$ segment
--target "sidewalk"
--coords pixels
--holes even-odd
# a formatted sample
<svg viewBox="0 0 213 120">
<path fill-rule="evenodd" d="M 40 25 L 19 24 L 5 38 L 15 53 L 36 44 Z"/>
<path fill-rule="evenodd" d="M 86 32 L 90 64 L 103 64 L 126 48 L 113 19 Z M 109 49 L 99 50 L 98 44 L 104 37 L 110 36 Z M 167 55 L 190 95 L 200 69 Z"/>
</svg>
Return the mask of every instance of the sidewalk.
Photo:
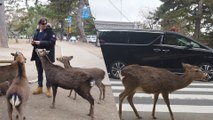
<svg viewBox="0 0 213 120">
<path fill-rule="evenodd" d="M 77 100 L 73 100 L 72 98 L 68 98 L 69 91 L 59 88 L 56 98 L 55 109 L 51 109 L 50 106 L 52 102 L 52 98 L 47 98 L 44 94 L 38 95 L 34 95 L 30 94 L 30 98 L 26 107 L 25 113 L 27 120 L 90 120 L 90 117 L 87 115 L 89 111 L 89 103 L 85 100 L 79 96 L 77 96 Z M 56 50 L 56 57 L 64 55 L 73 55 L 74 59 L 70 62 L 73 66 L 86 67 L 98 67 L 106 71 L 104 62 L 102 58 L 101 52 L 99 47 L 95 47 L 95 46 L 84 43 L 72 43 L 64 42 L 57 41 Z M 92 88 L 91 93 L 95 100 L 95 105 L 94 110 L 95 120 L 119 120 L 118 114 L 115 103 L 114 98 L 112 94 L 112 90 L 110 85 L 108 76 L 106 74 L 106 78 L 104 80 L 104 84 L 106 84 L 106 96 L 105 100 L 101 104 L 97 104 L 98 100 L 99 91 L 96 86 Z M 36 72 L 34 62 L 31 62 L 30 59 L 32 48 L 30 44 L 25 42 L 22 42 L 18 44 L 10 44 L 9 47 L 11 48 L 0 48 L 1 53 L 0 56 L 0 60 L 5 60 L 3 59 L 9 60 L 13 59 L 10 53 L 12 52 L 19 51 L 23 53 L 27 59 L 26 67 L 27 71 L 28 81 L 36 81 Z M 7 110 L 5 98 L 3 95 L 0 99 L 0 120 L 7 120 Z M 37 85 L 37 83 L 30 83 L 31 92 Z M 55 62 L 55 64 L 62 65 L 58 62 Z"/>
</svg>

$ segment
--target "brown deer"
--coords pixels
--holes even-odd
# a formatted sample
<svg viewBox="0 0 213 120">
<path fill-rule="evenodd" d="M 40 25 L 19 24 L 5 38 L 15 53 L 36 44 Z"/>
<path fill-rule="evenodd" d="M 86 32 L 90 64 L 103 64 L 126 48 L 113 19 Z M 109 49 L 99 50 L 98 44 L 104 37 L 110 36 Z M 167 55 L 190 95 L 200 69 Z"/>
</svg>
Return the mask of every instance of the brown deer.
<svg viewBox="0 0 213 120">
<path fill-rule="evenodd" d="M 0 80 L 0 96 L 3 95 L 5 95 L 7 90 L 12 82 L 13 79 L 15 78 L 18 71 L 18 63 L 16 62 L 13 61 L 15 60 L 1 60 L 0 63 L 12 63 L 9 65 L 0 66 L 0 77 L 1 75 Z M 12 57 L 14 53 L 11 53 Z"/>
<path fill-rule="evenodd" d="M 171 119 L 174 120 L 174 117 L 172 111 L 170 107 L 169 94 L 170 93 L 176 90 L 183 88 L 187 86 L 194 80 L 202 80 L 207 79 L 207 74 L 203 73 L 199 68 L 199 67 L 187 64 L 183 64 L 183 69 L 184 67 L 185 71 L 183 75 L 177 75 L 165 69 L 158 68 L 147 66 L 131 65 L 124 67 L 121 71 L 121 78 L 125 89 L 124 90 L 119 96 L 119 113 L 120 119 L 122 116 L 122 103 L 125 97 L 127 97 L 127 99 L 135 114 L 140 120 L 143 117 L 140 117 L 134 105 L 132 100 L 135 93 L 140 90 L 146 93 L 150 93 L 154 94 L 154 103 L 153 107 L 152 114 L 153 119 L 156 119 L 155 114 L 155 108 L 158 98 L 159 94 L 161 93 L 170 113 Z"/>
<path fill-rule="evenodd" d="M 9 65 L 0 66 L 0 77 L 1 75 L 0 80 L 0 84 L 2 82 L 9 81 L 11 84 L 12 81 L 15 77 L 17 73 L 18 69 L 17 64 L 19 63 L 11 61 L 10 60 L 11 64 Z"/>
<path fill-rule="evenodd" d="M 15 117 L 18 119 L 24 120 L 26 119 L 24 115 L 23 117 L 23 110 L 29 97 L 30 87 L 29 89 L 28 80 L 26 74 L 25 65 L 26 59 L 23 55 L 22 53 L 18 52 L 14 53 L 13 54 L 15 59 L 14 62 L 17 63 L 18 67 L 18 72 L 15 78 L 13 79 L 11 84 L 8 90 L 7 91 L 6 95 L 8 110 L 8 114 L 9 120 L 12 120 L 12 115 L 13 109 L 16 109 L 18 113 L 19 114 Z"/>
<path fill-rule="evenodd" d="M 6 94 L 6 92 L 8 89 L 10 85 L 10 82 L 9 81 L 5 81 L 1 83 L 0 84 L 0 96 L 2 96 Z"/>
<path fill-rule="evenodd" d="M 99 97 L 99 102 L 97 103 L 101 103 L 101 97 L 103 93 L 103 98 L 102 100 L 106 99 L 105 98 L 105 86 L 102 82 L 104 78 L 105 74 L 105 73 L 102 69 L 98 68 L 87 68 L 73 67 L 71 66 L 69 61 L 73 59 L 73 56 L 63 56 L 61 57 L 56 58 L 59 62 L 63 63 L 65 68 L 70 69 L 74 68 L 80 70 L 81 70 L 88 73 L 89 74 L 94 78 L 95 82 L 95 83 L 99 89 L 100 92 Z M 67 96 L 69 97 L 71 96 L 72 90 L 70 90 L 70 94 Z M 76 92 L 75 95 L 74 99 L 76 99 Z"/>
<path fill-rule="evenodd" d="M 50 107 L 54 108 L 55 106 L 55 99 L 57 91 L 57 88 L 60 87 L 64 89 L 73 89 L 82 97 L 87 100 L 90 104 L 89 117 L 90 115 L 93 120 L 94 116 L 94 100 L 90 93 L 90 91 L 93 85 L 94 85 L 94 81 L 92 77 L 88 74 L 82 71 L 77 70 L 73 69 L 66 69 L 60 66 L 52 64 L 47 55 L 50 52 L 43 49 L 36 49 L 36 51 L 42 63 L 42 65 L 45 71 L 46 78 L 50 81 L 52 85 L 53 95 L 53 99 L 52 106 Z"/>
</svg>

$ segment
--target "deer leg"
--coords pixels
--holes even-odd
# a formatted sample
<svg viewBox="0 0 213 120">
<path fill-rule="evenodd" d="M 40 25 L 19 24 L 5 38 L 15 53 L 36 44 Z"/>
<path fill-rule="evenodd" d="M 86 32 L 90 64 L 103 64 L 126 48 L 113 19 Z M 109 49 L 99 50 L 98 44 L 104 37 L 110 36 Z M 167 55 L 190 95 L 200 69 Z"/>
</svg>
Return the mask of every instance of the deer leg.
<svg viewBox="0 0 213 120">
<path fill-rule="evenodd" d="M 76 92 L 90 103 L 90 107 L 89 114 L 88 115 L 92 117 L 93 120 L 94 116 L 94 98 L 91 96 L 90 91 L 91 87 L 83 86 L 82 86 L 74 91 L 76 91 Z"/>
<path fill-rule="evenodd" d="M 134 90 L 127 89 L 125 88 L 123 92 L 119 95 L 119 116 L 121 120 L 122 114 L 122 105 L 124 98 L 128 95 L 130 94 L 128 93 L 132 93 L 130 92 Z"/>
<path fill-rule="evenodd" d="M 170 113 L 171 119 L 174 120 L 174 117 L 172 111 L 170 107 L 169 94 L 170 93 L 165 92 L 167 93 L 162 93 L 163 98 L 165 102 L 166 103 Z"/>
<path fill-rule="evenodd" d="M 51 108 L 54 109 L 55 107 L 55 99 L 57 92 L 57 86 L 52 85 L 53 97 L 53 99 Z"/>
<path fill-rule="evenodd" d="M 102 82 L 101 84 L 103 89 L 103 99 L 102 100 L 106 99 L 105 98 L 105 86 Z"/>
<path fill-rule="evenodd" d="M 100 91 L 98 104 L 102 103 L 101 102 L 101 97 L 103 93 L 103 91 L 102 84 L 100 83 L 97 84 L 97 81 L 96 84 L 99 89 L 99 91 Z"/>
<path fill-rule="evenodd" d="M 158 99 L 159 93 L 155 93 L 154 96 L 154 101 L 153 106 L 152 115 L 153 119 L 156 119 L 155 115 L 155 111 L 156 105 Z"/>
<path fill-rule="evenodd" d="M 12 120 L 12 117 L 13 107 L 8 101 L 8 106 L 7 104 L 8 108 L 8 114 L 9 120 Z"/>
<path fill-rule="evenodd" d="M 137 119 L 142 119 L 141 115 L 140 117 L 137 110 L 138 109 L 136 109 L 132 100 L 135 93 L 136 92 L 132 92 L 132 93 L 128 95 L 127 99 L 130 105 L 135 113 L 135 115 L 139 118 Z"/>
<path fill-rule="evenodd" d="M 73 100 L 76 100 L 77 96 L 77 93 L 75 92 Z"/>
<path fill-rule="evenodd" d="M 17 107 L 16 108 L 18 112 L 18 115 L 16 117 L 17 119 L 24 120 L 25 118 L 23 115 L 22 107 L 24 106 L 19 106 Z"/>
<path fill-rule="evenodd" d="M 72 92 L 72 89 L 71 89 L 68 96 L 66 97 L 70 97 Z"/>
</svg>

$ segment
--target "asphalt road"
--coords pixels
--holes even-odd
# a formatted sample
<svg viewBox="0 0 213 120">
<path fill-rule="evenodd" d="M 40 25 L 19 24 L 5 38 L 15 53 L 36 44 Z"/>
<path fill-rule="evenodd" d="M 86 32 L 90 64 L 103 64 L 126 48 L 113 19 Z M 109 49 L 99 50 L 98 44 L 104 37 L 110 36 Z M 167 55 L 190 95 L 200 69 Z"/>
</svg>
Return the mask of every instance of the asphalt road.
<svg viewBox="0 0 213 120">
<path fill-rule="evenodd" d="M 175 119 L 176 120 L 212 120 L 213 118 L 213 82 L 207 82 L 195 81 L 187 87 L 183 89 L 181 89 L 170 94 L 170 98 L 171 108 L 173 112 Z M 139 112 L 139 115 L 142 116 L 143 120 L 153 120 L 151 115 L 153 103 L 153 96 L 152 94 L 140 93 L 136 93 L 133 99 L 135 106 Z M 157 120 L 170 120 L 170 116 L 167 107 L 160 94 L 158 102 L 156 106 L 156 114 Z M 118 109 L 118 98 L 119 94 L 123 91 L 123 86 L 120 80 L 118 79 L 110 79 L 113 93 L 116 103 Z M 123 114 L 122 118 L 126 120 L 133 120 L 137 119 L 132 109 L 128 103 L 126 99 L 125 99 L 123 103 Z"/>
</svg>

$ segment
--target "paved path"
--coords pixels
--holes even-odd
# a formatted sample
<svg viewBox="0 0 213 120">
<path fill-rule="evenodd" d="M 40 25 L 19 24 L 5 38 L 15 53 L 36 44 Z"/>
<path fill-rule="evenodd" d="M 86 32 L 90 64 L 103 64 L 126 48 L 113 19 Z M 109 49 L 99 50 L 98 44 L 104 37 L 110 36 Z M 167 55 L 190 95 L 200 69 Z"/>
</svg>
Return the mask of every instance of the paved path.
<svg viewBox="0 0 213 120">
<path fill-rule="evenodd" d="M 91 117 L 87 116 L 89 109 L 89 103 L 78 95 L 77 100 L 67 97 L 69 91 L 59 88 L 56 98 L 56 109 L 50 109 L 51 101 L 52 103 L 52 98 L 47 98 L 44 94 L 38 95 L 33 95 L 31 94 L 30 98 L 26 107 L 26 116 L 28 120 L 89 120 Z M 70 63 L 74 66 L 89 67 L 99 67 L 105 70 L 105 66 L 100 54 L 100 48 L 96 47 L 92 45 L 83 44 L 79 43 L 73 43 L 63 42 L 57 41 L 56 52 L 56 56 L 67 55 L 73 55 L 74 57 L 73 61 Z M 95 120 L 119 120 L 115 103 L 114 98 L 112 94 L 111 86 L 106 86 L 106 99 L 101 104 L 97 104 L 98 99 L 99 91 L 97 87 L 92 87 L 91 93 L 95 100 Z M 35 81 L 36 77 L 36 72 L 34 62 L 31 62 L 30 59 L 32 48 L 30 44 L 25 42 L 22 42 L 18 44 L 10 44 L 9 47 L 11 48 L 0 48 L 1 53 L 0 56 L 0 60 L 6 59 L 9 60 L 13 59 L 10 54 L 11 52 L 20 51 L 24 54 L 27 59 L 26 67 L 27 71 L 28 81 Z M 1 95 L 0 100 L 0 120 L 7 120 L 7 111 L 5 97 Z M 30 83 L 31 92 L 37 85 L 37 83 Z M 109 80 L 106 74 L 104 81 L 105 85 L 109 85 Z M 54 63 L 60 65 L 58 61 Z M 94 51 L 92 48 L 94 47 Z"/>
</svg>

